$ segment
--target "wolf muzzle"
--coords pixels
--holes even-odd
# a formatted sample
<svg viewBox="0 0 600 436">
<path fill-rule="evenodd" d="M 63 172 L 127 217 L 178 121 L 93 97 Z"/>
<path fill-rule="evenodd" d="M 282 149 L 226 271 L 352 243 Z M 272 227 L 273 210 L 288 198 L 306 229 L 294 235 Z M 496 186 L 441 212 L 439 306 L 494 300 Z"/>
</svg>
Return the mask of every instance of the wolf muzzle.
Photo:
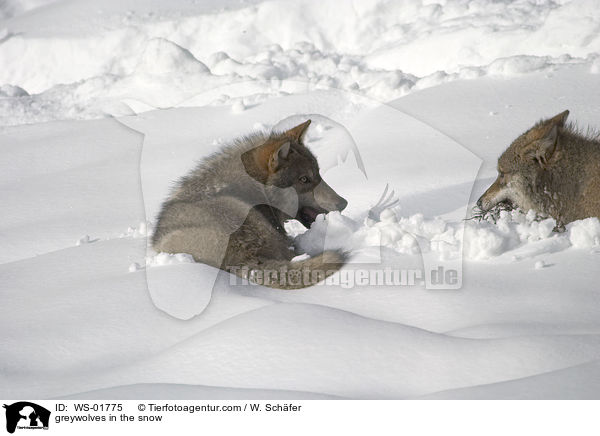
<svg viewBox="0 0 600 436">
<path fill-rule="evenodd" d="M 344 198 L 340 196 L 323 180 L 316 187 L 314 191 L 314 196 L 315 200 L 319 206 L 328 212 L 333 211 L 340 211 L 344 210 L 347 206 L 348 202 Z"/>
<path fill-rule="evenodd" d="M 296 217 L 305 227 L 309 228 L 319 214 L 325 214 L 332 211 L 341 211 L 346 208 L 348 202 L 342 197 L 337 194 L 327 183 L 322 180 L 310 193 L 303 194 L 300 200 L 301 204 Z"/>
</svg>

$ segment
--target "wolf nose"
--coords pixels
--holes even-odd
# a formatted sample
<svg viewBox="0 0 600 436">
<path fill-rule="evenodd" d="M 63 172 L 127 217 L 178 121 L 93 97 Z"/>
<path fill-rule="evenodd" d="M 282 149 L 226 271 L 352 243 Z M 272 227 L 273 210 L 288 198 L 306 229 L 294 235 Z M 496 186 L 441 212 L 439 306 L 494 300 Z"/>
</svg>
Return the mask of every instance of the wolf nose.
<svg viewBox="0 0 600 436">
<path fill-rule="evenodd" d="M 342 211 L 347 207 L 348 203 L 344 198 L 341 198 L 336 207 L 337 210 Z"/>
<path fill-rule="evenodd" d="M 484 199 L 483 197 L 484 196 L 480 197 L 476 203 L 476 205 L 479 209 L 483 211 L 487 211 L 490 207 L 490 206 L 489 202 Z"/>
</svg>

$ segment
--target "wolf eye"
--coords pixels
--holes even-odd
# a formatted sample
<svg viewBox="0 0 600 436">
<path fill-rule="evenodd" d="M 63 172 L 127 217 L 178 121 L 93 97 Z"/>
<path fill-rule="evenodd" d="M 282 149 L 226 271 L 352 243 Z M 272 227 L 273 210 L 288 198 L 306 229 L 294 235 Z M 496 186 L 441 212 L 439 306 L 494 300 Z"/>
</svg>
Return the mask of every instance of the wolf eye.
<svg viewBox="0 0 600 436">
<path fill-rule="evenodd" d="M 310 179 L 306 176 L 301 176 L 299 179 L 300 182 L 303 183 L 309 183 L 310 181 Z"/>
</svg>

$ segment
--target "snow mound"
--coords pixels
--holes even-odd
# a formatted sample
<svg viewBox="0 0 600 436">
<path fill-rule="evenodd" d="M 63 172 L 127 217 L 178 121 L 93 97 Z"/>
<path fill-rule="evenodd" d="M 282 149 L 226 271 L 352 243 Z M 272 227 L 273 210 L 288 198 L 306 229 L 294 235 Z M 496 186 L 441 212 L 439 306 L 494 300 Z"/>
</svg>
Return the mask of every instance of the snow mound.
<svg viewBox="0 0 600 436">
<path fill-rule="evenodd" d="M 498 220 L 494 223 L 483 221 L 478 223 L 472 222 L 467 223 L 464 230 L 464 252 L 465 258 L 475 260 L 484 260 L 510 253 L 515 249 L 522 248 L 529 244 L 557 237 L 553 232 L 557 222 L 552 218 L 537 220 L 535 212 L 530 211 L 526 214 L 516 209 L 510 212 L 502 211 Z"/>
<path fill-rule="evenodd" d="M 0 20 L 23 14 L 27 12 L 55 2 L 59 0 L 3 0 L 0 4 Z"/>
<path fill-rule="evenodd" d="M 494 61 L 487 67 L 488 74 L 495 75 L 511 76 L 528 73 L 547 70 L 551 69 L 553 63 L 550 57 L 529 56 L 525 55 L 512 56 L 514 57 L 501 58 Z M 561 60 L 566 63 L 570 62 L 570 58 L 567 56 Z"/>
<path fill-rule="evenodd" d="M 3 97 L 22 97 L 30 95 L 23 89 L 17 86 L 10 85 L 6 84 L 8 85 L 4 85 L 0 86 L 0 98 Z"/>
<path fill-rule="evenodd" d="M 180 72 L 193 74 L 204 73 L 209 73 L 208 67 L 198 60 L 186 49 L 164 38 L 152 38 L 147 43 L 140 60 L 136 67 L 136 71 L 154 74 L 166 74 L 176 72 Z"/>
<path fill-rule="evenodd" d="M 590 73 L 595 74 L 599 74 L 600 72 L 600 57 L 596 57 L 594 61 L 592 63 L 590 69 Z"/>
<path fill-rule="evenodd" d="M 495 223 L 486 221 L 449 222 L 440 218 L 427 219 L 421 214 L 404 217 L 399 216 L 399 210 L 386 209 L 382 214 L 380 223 L 367 218 L 361 225 L 337 212 L 332 212 L 326 215 L 319 215 L 308 231 L 299 234 L 295 237 L 299 247 L 311 256 L 319 253 L 324 249 L 358 250 L 368 247 L 386 247 L 398 253 L 413 255 L 425 251 L 435 252 L 440 260 L 456 258 L 462 255 L 466 260 L 488 260 L 502 256 L 513 261 L 562 250 L 571 247 L 578 249 L 592 248 L 600 245 L 600 221 L 596 217 L 570 223 L 566 233 L 555 233 L 556 222 L 553 218 L 539 219 L 533 211 L 524 214 L 521 210 L 503 211 Z M 298 231 L 296 226 L 289 225 L 288 229 L 293 233 Z"/>
<path fill-rule="evenodd" d="M 197 95 L 228 84 L 253 81 L 264 85 L 259 92 L 250 85 L 237 97 L 272 96 L 282 92 L 282 81 L 301 82 L 310 87 L 341 88 L 382 101 L 389 101 L 413 91 L 460 79 L 471 79 L 489 75 L 508 77 L 534 72 L 550 72 L 559 64 L 586 63 L 592 72 L 598 70 L 597 54 L 600 50 L 600 37 L 596 34 L 600 21 L 593 0 L 559 3 L 549 0 L 534 2 L 500 2 L 485 0 L 433 4 L 424 0 L 397 2 L 386 0 L 368 0 L 360 4 L 318 0 L 253 2 L 249 4 L 190 2 L 181 0 L 165 3 L 136 3 L 134 9 L 117 0 L 102 2 L 57 2 L 28 15 L 21 13 L 51 0 L 29 0 L 24 4 L 4 2 L 0 14 L 7 17 L 0 32 L 0 83 L 18 87 L 32 96 L 9 95 L 11 101 L 0 101 L 2 126 L 69 118 L 87 119 L 176 106 Z M 56 23 L 72 22 L 75 16 L 77 21 L 67 28 Z M 144 104 L 123 103 L 134 100 Z"/>
<path fill-rule="evenodd" d="M 600 246 L 600 222 L 597 217 L 593 217 L 571 223 L 569 226 L 569 239 L 572 245 L 577 248 L 587 249 Z"/>
<path fill-rule="evenodd" d="M 175 254 L 161 252 L 155 255 L 146 257 L 146 266 L 153 267 L 169 265 L 175 265 L 185 263 L 195 263 L 191 255 L 184 253 L 173 253 Z"/>
<path fill-rule="evenodd" d="M 246 399 L 250 400 L 271 399 L 287 400 L 294 399 L 338 399 L 339 397 L 328 395 L 297 391 L 227 388 L 208 386 L 161 383 L 146 383 L 142 384 L 126 385 L 78 393 L 70 395 L 64 399 L 84 399 L 89 400 L 110 398 L 116 400 L 121 399 L 125 400 L 134 398 L 139 399 L 181 400 L 185 399 L 196 400 L 204 399 L 209 400 L 219 400 L 223 399 L 234 400 L 241 400 Z"/>
</svg>

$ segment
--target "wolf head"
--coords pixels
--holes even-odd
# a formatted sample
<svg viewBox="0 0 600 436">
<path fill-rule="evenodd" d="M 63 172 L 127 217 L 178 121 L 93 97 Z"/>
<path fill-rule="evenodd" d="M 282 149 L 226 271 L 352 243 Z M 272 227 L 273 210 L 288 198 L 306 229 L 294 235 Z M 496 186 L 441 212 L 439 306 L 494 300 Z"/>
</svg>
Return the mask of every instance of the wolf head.
<svg viewBox="0 0 600 436">
<path fill-rule="evenodd" d="M 478 200 L 477 205 L 485 212 L 500 203 L 507 203 L 514 207 L 518 207 L 524 210 L 532 209 L 538 212 L 551 214 L 547 205 L 543 203 L 548 201 L 548 195 L 540 195 L 544 190 L 544 180 L 548 179 L 557 162 L 560 152 L 560 135 L 570 112 L 567 110 L 553 117 L 539 122 L 512 142 L 498 160 L 498 177 L 482 196 Z"/>
<path fill-rule="evenodd" d="M 247 172 L 267 187 L 276 187 L 279 196 L 282 192 L 295 194 L 293 200 L 297 205 L 297 212 L 294 218 L 300 221 L 304 226 L 309 227 L 319 214 L 336 210 L 341 212 L 347 205 L 347 201 L 336 193 L 321 177 L 317 160 L 304 144 L 303 139 L 311 120 L 307 121 L 282 133 L 272 134 L 263 144 L 245 153 L 242 157 Z M 278 199 L 274 204 L 281 204 L 282 199 Z"/>
</svg>

